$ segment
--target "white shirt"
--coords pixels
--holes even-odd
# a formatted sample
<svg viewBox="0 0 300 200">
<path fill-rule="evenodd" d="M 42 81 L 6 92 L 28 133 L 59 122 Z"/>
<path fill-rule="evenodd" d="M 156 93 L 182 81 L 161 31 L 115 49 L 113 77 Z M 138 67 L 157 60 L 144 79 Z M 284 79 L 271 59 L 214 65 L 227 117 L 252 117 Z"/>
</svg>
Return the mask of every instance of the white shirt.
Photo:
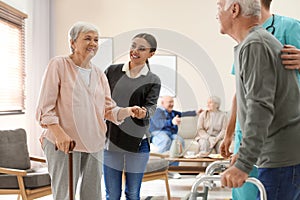
<svg viewBox="0 0 300 200">
<path fill-rule="evenodd" d="M 91 69 L 87 69 L 77 66 L 75 66 L 79 69 L 79 73 L 82 79 L 87 86 L 89 86 L 90 82 Z"/>
<path fill-rule="evenodd" d="M 132 77 L 130 73 L 129 62 L 128 62 L 124 64 L 122 68 L 122 71 L 124 71 L 128 77 L 134 79 L 140 77 L 142 75 L 146 76 L 149 71 L 148 66 L 147 68 L 146 64 L 144 65 L 138 74 L 134 77 Z"/>
</svg>

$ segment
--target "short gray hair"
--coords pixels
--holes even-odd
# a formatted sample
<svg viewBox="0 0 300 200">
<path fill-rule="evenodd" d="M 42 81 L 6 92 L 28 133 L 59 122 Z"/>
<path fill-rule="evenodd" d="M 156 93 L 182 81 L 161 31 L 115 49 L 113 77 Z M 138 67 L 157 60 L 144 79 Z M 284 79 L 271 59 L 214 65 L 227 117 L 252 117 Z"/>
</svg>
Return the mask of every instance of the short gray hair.
<svg viewBox="0 0 300 200">
<path fill-rule="evenodd" d="M 220 107 L 221 103 L 221 99 L 219 97 L 215 96 L 210 96 L 209 99 L 216 104 L 218 110 Z"/>
<path fill-rule="evenodd" d="M 241 11 L 241 15 L 247 17 L 253 16 L 260 17 L 261 17 L 261 5 L 260 0 L 226 0 L 225 7 L 224 5 L 224 10 L 226 10 L 234 3 L 238 3 L 240 5 Z"/>
<path fill-rule="evenodd" d="M 90 23 L 80 21 L 78 22 L 77 22 L 73 25 L 72 26 L 69 31 L 69 40 L 77 41 L 76 40 L 80 33 L 86 33 L 91 31 L 96 32 L 99 36 L 99 31 L 97 27 L 94 25 Z M 74 51 L 70 43 L 70 47 L 72 52 Z"/>
</svg>

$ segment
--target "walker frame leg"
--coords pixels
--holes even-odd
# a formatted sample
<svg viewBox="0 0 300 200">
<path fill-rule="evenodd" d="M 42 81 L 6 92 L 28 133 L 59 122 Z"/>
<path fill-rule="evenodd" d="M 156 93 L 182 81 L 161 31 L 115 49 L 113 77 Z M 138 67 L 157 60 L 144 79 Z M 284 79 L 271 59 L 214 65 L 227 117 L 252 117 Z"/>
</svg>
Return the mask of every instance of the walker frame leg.
<svg viewBox="0 0 300 200">
<path fill-rule="evenodd" d="M 194 182 L 192 186 L 189 198 L 189 200 L 196 200 L 198 196 L 199 197 L 202 197 L 203 200 L 207 200 L 209 187 L 212 187 L 211 184 L 214 181 L 221 181 L 221 176 L 219 175 L 213 175 L 216 171 L 220 172 L 224 171 L 228 167 L 226 167 L 229 163 L 229 161 L 215 161 L 208 166 L 204 175 L 203 175 Z M 267 200 L 267 195 L 265 189 L 263 185 L 258 179 L 251 177 L 245 181 L 254 184 L 259 189 L 260 193 L 260 199 L 263 200 Z M 205 183 L 202 185 L 204 185 L 203 192 L 198 192 L 197 189 L 201 182 Z"/>
</svg>

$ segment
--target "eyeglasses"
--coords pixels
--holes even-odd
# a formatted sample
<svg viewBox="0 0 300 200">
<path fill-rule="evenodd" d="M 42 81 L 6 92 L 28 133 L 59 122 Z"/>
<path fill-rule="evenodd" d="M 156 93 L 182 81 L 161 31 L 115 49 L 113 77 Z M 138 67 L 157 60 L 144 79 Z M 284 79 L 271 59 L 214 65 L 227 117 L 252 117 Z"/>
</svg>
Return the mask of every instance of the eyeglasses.
<svg viewBox="0 0 300 200">
<path fill-rule="evenodd" d="M 267 28 L 266 26 L 266 30 L 272 34 L 273 36 L 275 32 L 274 21 L 275 21 L 274 17 L 275 19 L 274 14 L 272 14 L 272 19 L 271 23 Z"/>
<path fill-rule="evenodd" d="M 148 49 L 152 49 L 149 47 L 140 46 L 138 47 L 134 45 L 131 45 L 130 50 L 134 50 L 142 52 L 147 50 Z"/>
</svg>

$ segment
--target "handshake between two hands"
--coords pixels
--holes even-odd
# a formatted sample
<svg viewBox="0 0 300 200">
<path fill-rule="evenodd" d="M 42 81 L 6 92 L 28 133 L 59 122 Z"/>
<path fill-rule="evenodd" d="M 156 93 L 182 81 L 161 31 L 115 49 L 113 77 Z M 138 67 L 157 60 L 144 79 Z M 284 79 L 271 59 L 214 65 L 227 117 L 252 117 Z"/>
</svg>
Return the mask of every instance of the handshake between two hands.
<svg viewBox="0 0 300 200">
<path fill-rule="evenodd" d="M 134 106 L 132 107 L 128 107 L 128 109 L 130 116 L 136 118 L 140 119 L 145 118 L 147 113 L 147 109 L 144 107 Z"/>
</svg>

